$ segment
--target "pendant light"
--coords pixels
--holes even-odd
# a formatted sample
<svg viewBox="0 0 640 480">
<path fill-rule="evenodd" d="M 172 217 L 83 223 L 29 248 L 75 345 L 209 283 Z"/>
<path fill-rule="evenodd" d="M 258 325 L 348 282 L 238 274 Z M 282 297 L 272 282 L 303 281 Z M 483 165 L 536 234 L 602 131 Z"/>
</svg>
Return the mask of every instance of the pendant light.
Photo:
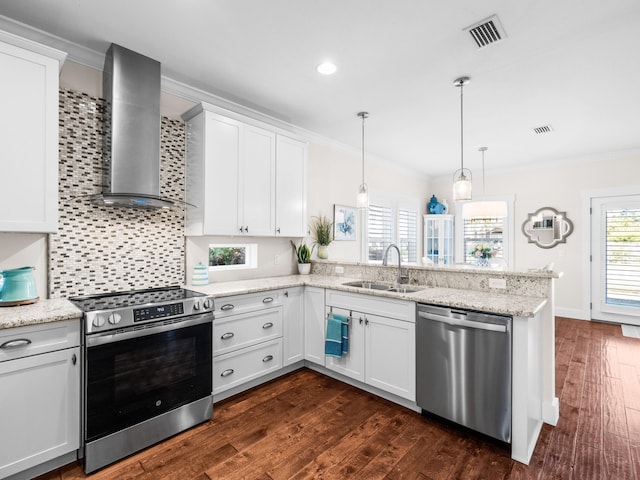
<svg viewBox="0 0 640 480">
<path fill-rule="evenodd" d="M 357 197 L 357 209 L 369 209 L 369 201 L 368 188 L 365 182 L 364 170 L 365 158 L 364 142 L 365 134 L 365 119 L 369 116 L 368 112 L 362 112 L 357 113 L 358 117 L 362 118 L 362 180 Z"/>
<path fill-rule="evenodd" d="M 483 200 L 464 204 L 462 208 L 463 218 L 468 219 L 498 219 L 508 217 L 507 204 L 503 201 L 490 201 L 484 200 L 485 196 L 485 177 L 484 170 L 485 160 L 484 156 L 489 147 L 481 147 L 478 149 L 482 154 L 482 199 Z"/>
<path fill-rule="evenodd" d="M 472 178 L 471 170 L 464 168 L 463 158 L 464 156 L 464 146 L 463 141 L 464 137 L 463 120 L 463 87 L 469 83 L 470 79 L 469 77 L 460 77 L 454 81 L 454 86 L 459 87 L 460 89 L 460 123 L 461 145 L 461 168 L 455 171 L 453 177 L 453 200 L 458 201 L 471 200 L 472 186 L 471 182 Z"/>
</svg>

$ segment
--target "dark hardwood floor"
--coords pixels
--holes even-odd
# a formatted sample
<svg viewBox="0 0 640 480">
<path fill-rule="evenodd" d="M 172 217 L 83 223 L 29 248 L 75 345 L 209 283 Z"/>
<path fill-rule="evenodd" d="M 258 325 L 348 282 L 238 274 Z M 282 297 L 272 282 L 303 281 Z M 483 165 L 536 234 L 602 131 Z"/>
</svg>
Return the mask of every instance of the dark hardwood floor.
<svg viewBox="0 0 640 480">
<path fill-rule="evenodd" d="M 556 428 L 544 425 L 530 465 L 526 466 L 511 460 L 508 449 L 478 436 L 421 416 L 416 413 L 307 369 L 301 370 L 216 405 L 212 420 L 102 470 L 88 477 L 96 480 L 109 479 L 157 480 L 162 479 L 376 479 L 640 479 L 640 339 L 622 338 L 620 326 L 560 318 L 556 320 L 556 387 L 560 402 L 560 419 Z M 42 480 L 87 478 L 76 463 L 38 478 Z"/>
</svg>

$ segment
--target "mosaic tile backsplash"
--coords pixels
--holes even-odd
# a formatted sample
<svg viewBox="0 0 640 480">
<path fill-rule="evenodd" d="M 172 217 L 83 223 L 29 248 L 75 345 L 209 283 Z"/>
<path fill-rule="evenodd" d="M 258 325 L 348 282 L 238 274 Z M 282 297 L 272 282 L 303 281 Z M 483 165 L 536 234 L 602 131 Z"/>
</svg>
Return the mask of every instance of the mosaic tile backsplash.
<svg viewBox="0 0 640 480">
<path fill-rule="evenodd" d="M 183 284 L 185 276 L 184 207 L 178 207 L 171 210 L 144 210 L 96 206 L 87 201 L 86 196 L 102 192 L 102 128 L 103 100 L 70 90 L 61 89 L 59 121 L 59 231 L 49 236 L 49 298 L 57 298 Z M 161 196 L 184 201 L 185 129 L 181 121 L 162 118 L 161 129 Z"/>
</svg>

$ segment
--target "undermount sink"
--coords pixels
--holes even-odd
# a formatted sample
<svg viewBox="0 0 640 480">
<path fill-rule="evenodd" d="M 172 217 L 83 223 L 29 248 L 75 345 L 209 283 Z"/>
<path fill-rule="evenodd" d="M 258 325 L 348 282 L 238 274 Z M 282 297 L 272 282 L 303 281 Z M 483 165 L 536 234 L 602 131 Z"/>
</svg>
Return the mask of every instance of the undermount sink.
<svg viewBox="0 0 640 480">
<path fill-rule="evenodd" d="M 423 290 L 425 287 L 414 287 L 402 285 L 391 285 L 383 283 L 370 282 L 366 281 L 356 281 L 352 282 L 348 282 L 343 284 L 345 286 L 349 286 L 356 287 L 364 289 L 384 291 L 400 293 L 411 293 Z"/>
</svg>

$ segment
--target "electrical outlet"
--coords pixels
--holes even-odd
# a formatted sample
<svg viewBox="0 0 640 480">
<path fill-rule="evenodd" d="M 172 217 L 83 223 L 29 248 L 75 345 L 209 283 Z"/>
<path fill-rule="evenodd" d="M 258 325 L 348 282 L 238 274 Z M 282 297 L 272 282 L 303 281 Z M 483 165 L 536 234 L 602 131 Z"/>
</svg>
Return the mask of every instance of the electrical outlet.
<svg viewBox="0 0 640 480">
<path fill-rule="evenodd" d="M 506 279 L 490 278 L 489 281 L 489 287 L 491 288 L 502 289 L 506 289 Z"/>
<path fill-rule="evenodd" d="M 280 260 L 280 256 L 279 255 L 275 255 L 274 258 L 274 265 L 278 265 Z"/>
<path fill-rule="evenodd" d="M 343 274 L 344 272 L 344 267 L 342 266 L 336 266 L 335 269 L 335 273 L 338 274 Z"/>
</svg>

